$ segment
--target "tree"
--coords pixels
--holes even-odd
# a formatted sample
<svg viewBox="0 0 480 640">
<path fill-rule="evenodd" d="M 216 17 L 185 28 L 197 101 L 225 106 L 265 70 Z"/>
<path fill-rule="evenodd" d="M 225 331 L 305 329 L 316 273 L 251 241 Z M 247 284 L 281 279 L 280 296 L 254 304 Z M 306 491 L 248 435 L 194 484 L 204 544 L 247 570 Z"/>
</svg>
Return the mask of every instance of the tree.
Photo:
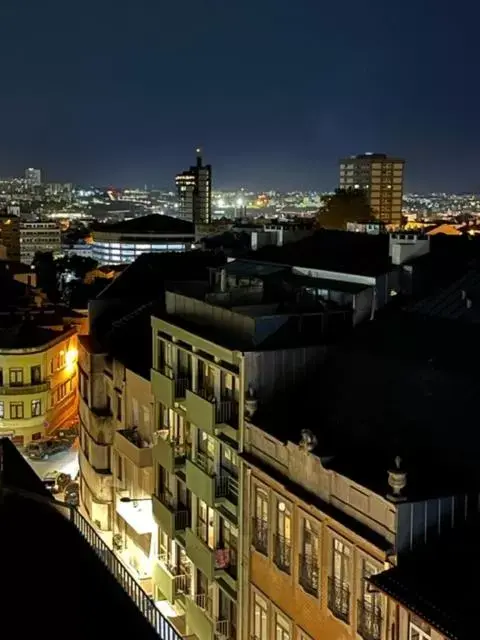
<svg viewBox="0 0 480 640">
<path fill-rule="evenodd" d="M 37 282 L 38 286 L 47 296 L 51 302 L 58 302 L 59 296 L 56 267 L 52 252 L 36 252 L 32 264 L 34 266 L 37 277 Z"/>
<path fill-rule="evenodd" d="M 336 229 L 345 229 L 348 222 L 363 222 L 376 220 L 367 198 L 365 192 L 359 189 L 337 189 L 333 195 L 326 196 L 323 201 L 324 205 L 317 214 L 317 226 L 325 228 Z"/>
</svg>

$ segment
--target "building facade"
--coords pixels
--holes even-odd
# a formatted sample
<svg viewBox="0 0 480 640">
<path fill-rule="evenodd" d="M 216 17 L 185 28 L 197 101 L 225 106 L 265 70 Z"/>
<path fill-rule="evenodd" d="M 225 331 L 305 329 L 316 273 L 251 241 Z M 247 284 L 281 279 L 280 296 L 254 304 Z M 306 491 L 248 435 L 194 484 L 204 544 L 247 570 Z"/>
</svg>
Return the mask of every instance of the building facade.
<svg viewBox="0 0 480 640">
<path fill-rule="evenodd" d="M 399 458 L 385 474 L 385 491 L 381 492 L 358 480 L 358 472 L 347 475 L 336 471 L 333 459 L 319 457 L 312 452 L 316 445 L 315 436 L 306 430 L 301 433 L 299 445 L 292 442 L 294 434 L 290 434 L 287 440 L 277 438 L 254 425 L 253 421 L 246 424 L 243 474 L 244 499 L 243 524 L 244 546 L 249 545 L 242 582 L 245 592 L 244 626 L 248 625 L 248 636 L 261 640 L 283 639 L 340 640 L 441 640 L 441 636 L 430 632 L 422 621 L 400 612 L 381 589 L 372 587 L 371 583 L 386 570 L 392 569 L 415 549 L 465 521 L 468 509 L 476 509 L 479 496 L 455 495 L 417 495 L 410 501 L 407 472 L 403 472 Z"/>
<path fill-rule="evenodd" d="M 179 215 L 183 218 L 191 221 L 196 224 L 210 224 L 212 219 L 211 196 L 212 198 L 212 172 L 211 165 L 204 165 L 202 159 L 201 150 L 197 148 L 197 163 L 176 177 L 177 192 L 179 200 Z"/>
<path fill-rule="evenodd" d="M 24 446 L 32 440 L 40 439 L 54 429 L 76 418 L 78 406 L 76 365 L 78 352 L 76 331 L 72 328 L 62 331 L 43 331 L 35 345 L 22 348 L 18 346 L 6 348 L 0 346 L 0 437 L 8 437 L 19 446 Z M 31 345 L 32 337 L 37 334 L 33 328 L 29 332 L 29 341 L 24 344 Z"/>
<path fill-rule="evenodd" d="M 34 222 L 22 222 L 20 225 L 20 248 L 21 260 L 26 264 L 31 264 L 37 252 L 52 253 L 55 257 L 61 254 L 61 230 L 58 224 L 54 222 L 44 222 L 36 221 Z"/>
<path fill-rule="evenodd" d="M 195 237 L 193 226 L 189 222 L 157 214 L 113 224 L 97 225 L 93 228 L 92 258 L 100 264 L 116 264 L 132 262 L 143 253 L 181 252 L 191 250 Z"/>
<path fill-rule="evenodd" d="M 364 191 L 375 217 L 386 224 L 396 227 L 401 224 L 402 218 L 403 182 L 405 160 L 376 153 L 374 154 L 364 154 L 342 159 L 340 163 L 340 178 L 339 185 L 341 189 L 360 189 Z"/>
<path fill-rule="evenodd" d="M 41 186 L 42 182 L 41 170 L 34 168 L 27 168 L 25 171 L 25 180 L 29 186 L 36 187 Z"/>
<path fill-rule="evenodd" d="M 20 261 L 21 258 L 20 253 L 20 221 L 19 217 L 9 215 L 5 216 L 0 216 L 0 244 L 6 248 L 6 259 L 13 261 Z"/>
</svg>

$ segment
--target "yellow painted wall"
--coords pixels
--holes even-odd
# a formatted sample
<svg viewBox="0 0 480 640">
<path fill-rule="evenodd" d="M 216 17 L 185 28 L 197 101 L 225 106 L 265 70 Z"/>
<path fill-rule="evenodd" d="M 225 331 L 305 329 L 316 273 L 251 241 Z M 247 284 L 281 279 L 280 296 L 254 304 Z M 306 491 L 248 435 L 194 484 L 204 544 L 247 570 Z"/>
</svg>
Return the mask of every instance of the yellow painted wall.
<svg viewBox="0 0 480 640">
<path fill-rule="evenodd" d="M 33 437 L 42 437 L 57 427 L 76 418 L 78 407 L 76 362 L 78 353 L 77 337 L 74 332 L 67 332 L 62 338 L 36 349 L 8 351 L 0 351 L 0 365 L 3 375 L 3 382 L 0 388 L 0 435 L 12 437 L 17 444 L 27 444 Z M 22 383 L 12 387 L 10 373 L 13 368 L 22 371 Z M 31 369 L 36 366 L 40 367 L 40 384 L 32 380 Z M 33 415 L 33 402 L 40 400 L 40 415 Z M 19 417 L 15 412 L 15 405 L 23 404 L 23 417 Z"/>
</svg>

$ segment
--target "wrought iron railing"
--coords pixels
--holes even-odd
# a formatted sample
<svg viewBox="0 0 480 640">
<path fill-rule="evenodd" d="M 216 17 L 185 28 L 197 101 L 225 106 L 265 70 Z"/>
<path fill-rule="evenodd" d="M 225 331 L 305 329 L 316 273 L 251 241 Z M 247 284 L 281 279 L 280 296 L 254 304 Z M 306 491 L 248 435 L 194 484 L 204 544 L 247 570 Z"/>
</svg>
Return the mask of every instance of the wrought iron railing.
<svg viewBox="0 0 480 640">
<path fill-rule="evenodd" d="M 236 505 L 238 504 L 238 479 L 233 476 L 229 474 L 224 474 L 216 477 L 215 490 L 217 498 L 227 498 L 231 502 Z"/>
<path fill-rule="evenodd" d="M 206 612 L 211 618 L 213 614 L 213 604 L 211 596 L 206 594 L 198 594 L 198 593 L 193 596 L 194 601 L 199 608 Z"/>
<path fill-rule="evenodd" d="M 135 604 L 140 612 L 151 625 L 162 640 L 182 640 L 182 636 L 178 634 L 172 625 L 160 612 L 156 607 L 154 602 L 139 585 L 120 561 L 109 548 L 87 521 L 77 510 L 72 508 L 70 511 L 71 515 L 71 521 L 98 557 L 103 563 Z"/>
<path fill-rule="evenodd" d="M 328 607 L 335 616 L 347 623 L 349 622 L 350 612 L 350 591 L 348 586 L 345 582 L 334 577 L 330 576 L 328 579 Z"/>
<path fill-rule="evenodd" d="M 252 543 L 255 549 L 259 552 L 265 555 L 268 555 L 268 538 L 269 534 L 267 521 L 259 518 L 253 518 L 252 529 Z"/>
<path fill-rule="evenodd" d="M 365 640 L 381 640 L 382 624 L 382 612 L 380 607 L 374 601 L 370 602 L 366 600 L 359 600 L 357 603 L 357 632 Z"/>
<path fill-rule="evenodd" d="M 215 636 L 222 640 L 228 639 L 231 637 L 230 628 L 230 621 L 226 619 L 216 620 L 215 629 Z"/>
<path fill-rule="evenodd" d="M 315 596 L 318 596 L 319 588 L 319 582 L 318 559 L 315 555 L 309 554 L 299 554 L 299 582 L 303 589 L 308 593 Z"/>
<path fill-rule="evenodd" d="M 198 466 L 205 471 L 208 475 L 213 476 L 215 472 L 215 463 L 213 459 L 209 457 L 206 453 L 197 449 L 195 456 L 195 461 Z"/>
<path fill-rule="evenodd" d="M 282 571 L 286 573 L 290 574 L 291 566 L 291 544 L 290 540 L 283 536 L 279 534 L 274 534 L 274 555 L 273 559 L 276 566 Z"/>
</svg>

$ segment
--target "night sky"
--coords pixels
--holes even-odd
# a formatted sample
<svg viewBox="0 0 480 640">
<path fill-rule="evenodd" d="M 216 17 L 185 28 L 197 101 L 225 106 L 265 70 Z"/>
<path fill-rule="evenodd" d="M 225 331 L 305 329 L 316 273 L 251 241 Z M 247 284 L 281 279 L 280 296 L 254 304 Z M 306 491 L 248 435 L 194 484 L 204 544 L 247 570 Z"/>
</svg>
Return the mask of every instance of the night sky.
<svg viewBox="0 0 480 640">
<path fill-rule="evenodd" d="M 340 0 L 95 0 L 2 0 L 0 4 L 0 46 L 2 65 L 2 98 L 0 106 L 0 176 L 20 174 L 27 165 L 44 168 L 47 180 L 108 185 L 173 185 L 173 175 L 193 162 L 195 145 L 202 144 L 206 160 L 213 164 L 216 188 L 328 189 L 336 186 L 339 156 L 376 150 L 406 157 L 408 190 L 480 190 L 479 25 L 480 4 L 474 0 Z"/>
</svg>

